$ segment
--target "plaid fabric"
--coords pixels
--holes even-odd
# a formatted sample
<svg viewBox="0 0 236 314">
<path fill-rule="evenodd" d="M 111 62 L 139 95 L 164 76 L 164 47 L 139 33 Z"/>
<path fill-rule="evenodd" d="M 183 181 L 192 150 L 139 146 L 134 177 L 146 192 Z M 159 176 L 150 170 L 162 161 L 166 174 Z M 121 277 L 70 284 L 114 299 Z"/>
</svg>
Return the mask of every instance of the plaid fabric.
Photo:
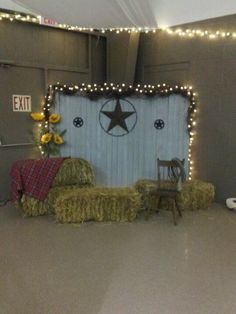
<svg viewBox="0 0 236 314">
<path fill-rule="evenodd" d="M 34 160 L 36 159 L 24 160 L 19 160 L 15 162 L 12 166 L 10 174 L 11 176 L 11 197 L 12 201 L 17 201 L 21 199 L 22 193 L 40 200 L 44 200 L 53 182 L 55 176 L 61 164 L 64 160 L 64 158 L 45 158 L 47 159 Z"/>
</svg>

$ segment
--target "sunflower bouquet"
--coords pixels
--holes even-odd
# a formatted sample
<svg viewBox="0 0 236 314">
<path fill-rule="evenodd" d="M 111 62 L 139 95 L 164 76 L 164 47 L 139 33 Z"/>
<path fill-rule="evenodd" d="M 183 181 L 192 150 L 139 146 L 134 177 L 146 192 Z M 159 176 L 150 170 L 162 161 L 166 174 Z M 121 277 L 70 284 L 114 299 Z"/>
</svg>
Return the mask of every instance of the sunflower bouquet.
<svg viewBox="0 0 236 314">
<path fill-rule="evenodd" d="M 60 114 L 56 113 L 51 114 L 47 119 L 43 113 L 39 113 L 35 112 L 37 113 L 31 113 L 31 118 L 35 121 L 40 122 L 39 127 L 41 128 L 39 136 L 34 137 L 35 144 L 39 146 L 41 152 L 44 157 L 56 156 L 60 155 L 60 147 L 64 142 L 63 137 L 66 132 L 66 130 L 61 131 L 54 125 L 60 122 L 61 118 Z"/>
</svg>

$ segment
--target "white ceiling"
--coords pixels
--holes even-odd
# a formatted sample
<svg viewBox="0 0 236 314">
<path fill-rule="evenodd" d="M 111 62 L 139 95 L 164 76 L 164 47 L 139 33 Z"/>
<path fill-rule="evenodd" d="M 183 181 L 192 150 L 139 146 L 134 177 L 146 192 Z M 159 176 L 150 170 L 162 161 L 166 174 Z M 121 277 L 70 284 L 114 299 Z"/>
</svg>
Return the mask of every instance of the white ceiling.
<svg viewBox="0 0 236 314">
<path fill-rule="evenodd" d="M 25 9 L 40 15 L 56 20 L 57 22 L 86 27 L 101 28 L 124 27 L 157 27 L 170 26 L 232 14 L 236 13 L 236 0 L 228 0 L 224 1 L 220 0 L 133 0 L 44 0 L 37 1 L 33 0 L 0 0 L 0 7 L 22 11 L 22 7 Z"/>
<path fill-rule="evenodd" d="M 24 13 L 33 13 L 29 10 L 28 10 L 23 6 L 16 4 L 14 1 L 10 0 L 0 0 L 0 8 L 10 10 L 16 11 Z"/>
</svg>

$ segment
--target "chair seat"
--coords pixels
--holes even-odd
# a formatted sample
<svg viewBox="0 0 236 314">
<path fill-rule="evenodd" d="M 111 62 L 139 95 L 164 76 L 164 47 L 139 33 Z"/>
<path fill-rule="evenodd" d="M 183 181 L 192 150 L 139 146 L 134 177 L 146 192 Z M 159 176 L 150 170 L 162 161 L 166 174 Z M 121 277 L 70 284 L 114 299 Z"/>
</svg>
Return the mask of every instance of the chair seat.
<svg viewBox="0 0 236 314">
<path fill-rule="evenodd" d="M 180 191 L 168 189 L 158 189 L 157 191 L 156 189 L 156 194 L 158 195 L 169 196 L 167 195 L 171 196 L 169 197 L 177 195 L 179 192 Z"/>
<path fill-rule="evenodd" d="M 152 195 L 162 196 L 166 196 L 173 197 L 179 194 L 179 191 L 172 189 L 174 190 L 166 189 L 155 189 L 157 190 L 153 190 L 149 193 Z"/>
</svg>

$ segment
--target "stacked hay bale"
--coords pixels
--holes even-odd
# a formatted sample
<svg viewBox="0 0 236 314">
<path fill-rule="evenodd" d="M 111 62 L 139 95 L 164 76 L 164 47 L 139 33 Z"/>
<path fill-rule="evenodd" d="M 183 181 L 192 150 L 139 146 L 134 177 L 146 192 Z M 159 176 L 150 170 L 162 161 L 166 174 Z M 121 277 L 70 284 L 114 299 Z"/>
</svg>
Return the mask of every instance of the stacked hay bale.
<svg viewBox="0 0 236 314">
<path fill-rule="evenodd" d="M 90 187 L 94 186 L 95 177 L 92 169 L 90 164 L 86 160 L 77 158 L 68 158 L 63 161 L 54 179 L 52 187 L 49 192 L 45 200 L 41 201 L 32 197 L 26 196 L 28 195 L 23 195 L 20 203 L 20 207 L 24 216 L 28 217 L 35 216 L 53 214 L 55 213 L 55 202 L 59 196 L 67 192 L 80 187 Z"/>
<path fill-rule="evenodd" d="M 195 210 L 208 208 L 214 199 L 215 192 L 214 187 L 211 183 L 196 180 L 184 182 L 182 188 L 181 193 L 178 195 L 177 200 L 178 204 L 182 210 Z M 143 179 L 136 182 L 135 187 L 142 196 L 142 204 L 141 209 L 147 209 L 156 210 L 158 204 L 159 198 L 155 195 L 155 191 L 157 188 L 157 181 L 153 180 L 147 180 Z M 163 197 L 160 207 L 163 209 L 171 209 L 173 205 L 173 201 Z"/>
<path fill-rule="evenodd" d="M 28 217 L 44 215 L 56 214 L 57 220 L 61 222 L 81 222 L 89 220 L 104 221 L 131 221 L 135 219 L 139 210 L 148 208 L 152 210 L 157 210 L 158 198 L 155 194 L 157 186 L 157 181 L 153 180 L 138 180 L 133 188 L 129 188 L 125 187 L 121 188 L 94 187 L 95 177 L 90 164 L 85 160 L 77 158 L 69 158 L 64 160 L 61 165 L 45 200 L 41 201 L 27 195 L 23 195 L 20 203 L 20 207 L 24 216 Z M 183 183 L 182 190 L 177 199 L 179 205 L 182 210 L 194 210 L 207 208 L 214 199 L 214 186 L 210 183 L 199 181 L 187 181 Z M 174 204 L 164 197 L 160 208 L 170 209 Z"/>
<path fill-rule="evenodd" d="M 133 221 L 136 217 L 141 204 L 141 196 L 135 189 L 126 187 L 122 188 L 93 187 L 95 188 L 78 188 L 58 197 L 55 205 L 56 211 L 56 220 L 62 223 L 79 223 L 90 220 L 101 221 L 107 221 L 126 222 Z"/>
</svg>

